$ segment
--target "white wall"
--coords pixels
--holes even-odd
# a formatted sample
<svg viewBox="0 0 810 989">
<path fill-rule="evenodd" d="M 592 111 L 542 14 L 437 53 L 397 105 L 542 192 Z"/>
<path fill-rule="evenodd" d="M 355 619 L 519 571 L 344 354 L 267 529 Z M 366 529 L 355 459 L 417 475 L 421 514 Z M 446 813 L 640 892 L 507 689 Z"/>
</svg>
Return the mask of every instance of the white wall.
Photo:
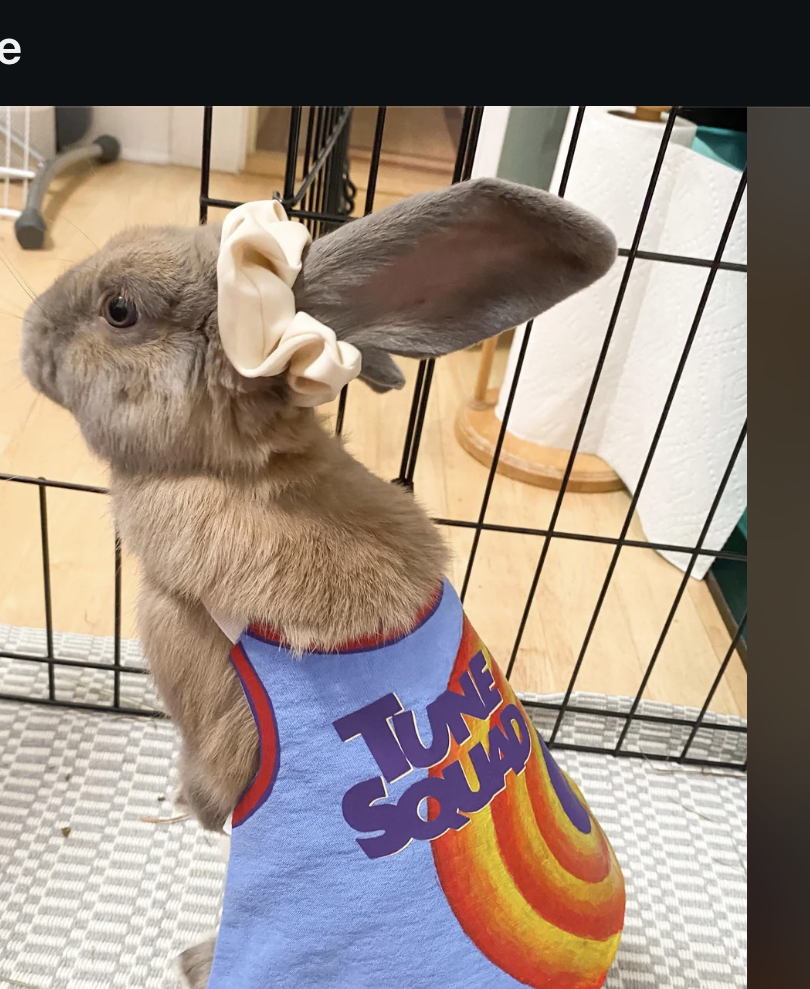
<svg viewBox="0 0 810 989">
<path fill-rule="evenodd" d="M 211 169 L 237 173 L 244 167 L 247 141 L 249 106 L 213 106 Z M 199 167 L 201 156 L 203 106 L 175 106 L 171 109 L 170 144 L 170 159 L 173 163 Z"/>
<path fill-rule="evenodd" d="M 121 144 L 121 157 L 133 161 L 164 164 L 170 162 L 170 138 L 171 106 L 94 106 L 91 130 L 88 136 L 91 139 L 102 134 L 109 134 L 117 138 Z"/>
<path fill-rule="evenodd" d="M 472 173 L 472 178 L 497 176 L 498 168 L 511 108 L 510 106 L 485 106 L 481 124 Z"/>
<path fill-rule="evenodd" d="M 121 157 L 132 161 L 162 164 L 169 163 L 200 166 L 203 106 L 95 106 L 89 139 L 105 133 L 116 137 L 121 143 Z M 212 138 L 212 169 L 236 173 L 244 167 L 249 108 L 237 106 L 214 107 Z"/>
</svg>

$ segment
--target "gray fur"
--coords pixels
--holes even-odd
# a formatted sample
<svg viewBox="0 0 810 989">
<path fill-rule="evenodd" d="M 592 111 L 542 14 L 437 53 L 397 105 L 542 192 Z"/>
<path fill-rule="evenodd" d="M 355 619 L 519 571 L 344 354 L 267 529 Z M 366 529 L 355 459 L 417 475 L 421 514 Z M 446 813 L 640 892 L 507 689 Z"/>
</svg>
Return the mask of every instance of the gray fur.
<svg viewBox="0 0 810 989">
<path fill-rule="evenodd" d="M 162 227 L 129 229 L 113 237 L 101 251 L 67 271 L 28 309 L 23 326 L 21 366 L 34 387 L 73 413 L 91 450 L 117 467 L 147 473 L 208 470 L 214 473 L 237 469 L 248 471 L 265 465 L 269 452 L 285 449 L 289 423 L 302 417 L 289 404 L 289 392 L 283 376 L 251 381 L 237 374 L 224 354 L 218 336 L 216 267 L 221 230 L 215 226 L 196 228 Z M 120 294 L 137 303 L 139 318 L 134 327 L 112 328 L 102 316 L 103 301 L 112 294 Z"/>
<path fill-rule="evenodd" d="M 214 955 L 216 940 L 213 938 L 187 949 L 177 958 L 175 967 L 179 982 L 183 989 L 205 989 L 210 973 Z"/>
<path fill-rule="evenodd" d="M 456 351 L 532 318 L 598 279 L 611 267 L 616 255 L 615 237 L 601 222 L 572 204 L 546 192 L 495 179 L 481 179 L 417 195 L 345 226 L 312 244 L 294 288 L 297 306 L 333 328 L 338 337 L 356 345 L 364 354 L 369 347 L 405 356 L 424 358 Z"/>
<path fill-rule="evenodd" d="M 370 347 L 364 347 L 362 351 L 362 361 L 361 380 L 365 381 L 374 391 L 383 392 L 393 389 L 401 389 L 405 383 L 405 376 L 397 364 L 385 351 Z"/>
<path fill-rule="evenodd" d="M 125 545 L 139 560 L 142 578 L 138 610 L 141 639 L 167 710 L 183 735 L 181 772 L 184 800 L 204 826 L 218 831 L 259 765 L 259 737 L 243 691 L 228 658 L 228 643 L 206 609 L 277 627 L 296 652 L 331 649 L 360 636 L 408 631 L 442 579 L 448 557 L 440 534 L 412 496 L 370 473 L 319 427 L 312 410 L 292 407 L 284 377 L 243 380 L 226 359 L 218 337 L 216 267 L 220 230 L 167 228 L 125 230 L 95 256 L 71 269 L 31 306 L 23 323 L 22 364 L 33 386 L 73 412 L 91 449 L 110 463 L 113 512 Z M 613 239 L 598 221 L 544 193 L 489 180 L 419 196 L 345 227 L 311 246 L 295 288 L 300 305 L 364 351 L 364 376 L 379 390 L 400 385 L 403 377 L 387 352 L 423 357 L 450 352 L 535 315 L 595 279 L 608 268 L 615 254 Z M 185 952 L 179 965 L 187 986 L 205 986 L 213 949 L 208 943 Z M 140 318 L 134 326 L 117 330 L 104 319 L 104 301 L 113 292 L 136 302 Z"/>
</svg>

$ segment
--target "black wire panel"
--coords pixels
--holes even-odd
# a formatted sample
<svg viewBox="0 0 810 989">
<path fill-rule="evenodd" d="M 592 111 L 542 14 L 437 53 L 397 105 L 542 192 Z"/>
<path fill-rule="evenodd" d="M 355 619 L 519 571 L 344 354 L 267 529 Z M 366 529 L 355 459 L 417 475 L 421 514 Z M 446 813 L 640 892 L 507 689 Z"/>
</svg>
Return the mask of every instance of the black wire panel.
<svg viewBox="0 0 810 989">
<path fill-rule="evenodd" d="M 723 232 L 677 367 L 626 515 L 578 657 L 567 688 L 563 708 L 559 714 L 549 742 L 556 740 L 565 712 L 565 707 L 571 696 L 612 579 L 625 538 L 629 529 L 682 376 L 729 236 L 746 186 L 747 175 L 743 172 Z M 744 426 L 740 438 L 724 475 L 695 549 L 700 549 L 721 499 L 746 433 Z M 649 678 L 674 615 L 674 609 L 668 617 L 664 631 L 646 672 L 626 725 L 620 737 L 616 752 L 621 749 L 633 716 Z M 673 609 L 677 608 L 697 558 L 694 553 L 677 596 Z M 623 294 L 621 288 L 613 316 L 617 316 Z M 662 144 L 664 150 L 672 127 L 665 132 Z M 581 423 L 583 430 L 587 414 L 586 410 Z M 616 324 L 612 317 L 609 334 Z M 669 120 L 670 126 L 674 120 L 674 113 Z M 654 168 L 653 181 L 658 179 Z M 575 445 L 582 437 L 580 432 Z"/>
<path fill-rule="evenodd" d="M 124 705 L 121 700 L 121 674 L 147 675 L 149 670 L 141 667 L 123 665 L 121 661 L 121 612 L 122 590 L 121 567 L 121 546 L 119 538 L 115 535 L 113 549 L 114 626 L 113 645 L 113 660 L 112 664 L 78 660 L 57 656 L 54 644 L 47 497 L 48 489 L 76 491 L 94 495 L 107 494 L 107 490 L 101 487 L 0 473 L 0 481 L 35 486 L 38 494 L 42 562 L 46 649 L 45 655 L 34 655 L 4 650 L 0 652 L 0 659 L 47 666 L 47 698 L 4 693 L 0 693 L 0 700 L 22 701 L 35 704 L 146 717 L 162 717 L 161 712 L 147 708 L 135 708 Z M 109 672 L 112 676 L 112 699 L 110 704 L 87 703 L 61 699 L 57 696 L 58 680 L 56 671 L 60 668 L 72 668 Z"/>
<path fill-rule="evenodd" d="M 268 189 L 268 196 L 280 199 L 287 213 L 303 220 L 315 238 L 350 219 L 350 203 L 351 195 L 346 168 L 349 136 L 353 107 L 291 107 L 283 191 Z M 205 106 L 203 117 L 200 196 L 200 224 L 207 223 L 209 206 L 232 209 L 242 205 L 241 201 L 227 200 L 210 196 L 211 153 L 213 126 L 213 106 Z M 298 175 L 299 150 L 303 146 L 302 175 Z M 376 161 L 379 165 L 379 148 Z"/>
<path fill-rule="evenodd" d="M 439 519 L 441 524 L 473 528 L 474 535 L 461 590 L 462 601 L 468 589 L 482 531 L 519 532 L 544 538 L 507 667 L 507 678 L 512 675 L 552 539 L 561 538 L 614 544 L 614 553 L 562 702 L 541 705 L 557 712 L 549 744 L 588 751 L 587 747 L 564 744 L 557 737 L 566 712 L 604 718 L 618 716 L 626 720 L 614 749 L 604 748 L 616 755 L 646 755 L 623 747 L 633 721 L 660 720 L 639 714 L 642 697 L 697 559 L 704 554 L 725 557 L 725 551 L 706 551 L 702 545 L 746 433 L 744 427 L 697 545 L 687 549 L 691 561 L 629 712 L 615 715 L 570 704 L 572 695 L 622 548 L 639 546 L 651 549 L 670 549 L 662 544 L 628 539 L 627 534 L 718 270 L 746 273 L 748 266 L 724 261 L 722 255 L 746 186 L 747 174 L 743 173 L 714 259 L 641 251 L 640 245 L 679 108 L 673 107 L 662 133 L 662 137 L 630 247 L 618 250 L 627 260 L 550 520 L 545 530 L 488 524 L 486 515 L 512 407 L 533 323 L 525 327 L 477 520 Z M 636 259 L 708 268 L 706 284 L 643 468 L 619 536 L 615 539 L 584 534 L 556 532 L 556 525 L 616 326 Z M 426 361 L 424 373 L 417 377 L 403 452 L 402 465 L 397 481 L 413 491 L 415 468 L 429 395 L 434 361 Z M 483 108 L 467 106 L 453 180 L 469 178 Z M 671 755 L 689 765 L 688 751 L 698 730 L 725 727 L 704 721 L 708 706 L 734 654 L 742 630 L 738 629 L 713 687 L 696 722 L 674 718 L 662 718 L 663 723 L 691 727 L 692 733 L 684 749 Z M 586 107 L 578 106 L 561 178 L 558 194 L 564 197 L 574 161 Z M 743 562 L 747 557 L 736 553 L 734 558 Z M 744 762 L 732 767 L 744 770 Z"/>
<path fill-rule="evenodd" d="M 433 519 L 439 525 L 472 529 L 473 539 L 461 590 L 462 600 L 468 590 L 482 532 L 536 536 L 543 540 L 507 666 L 507 676 L 512 675 L 552 540 L 574 540 L 612 545 L 613 555 L 578 656 L 561 701 L 550 698 L 525 702 L 530 706 L 556 714 L 549 743 L 560 749 L 610 753 L 622 757 L 643 757 L 656 761 L 674 759 L 685 765 L 745 770 L 747 763 L 709 761 L 690 755 L 697 737 L 703 733 L 747 734 L 746 725 L 719 723 L 707 719 L 710 705 L 736 652 L 747 623 L 747 613 L 737 627 L 699 713 L 694 718 L 654 714 L 641 708 L 643 697 L 698 558 L 706 556 L 745 562 L 746 554 L 706 548 L 703 544 L 747 432 L 743 426 L 696 545 L 684 546 L 627 538 L 630 524 L 718 271 L 745 273 L 748 266 L 723 260 L 723 251 L 747 182 L 744 172 L 713 259 L 642 251 L 640 245 L 668 146 L 678 107 L 672 109 L 651 174 L 630 246 L 618 249 L 626 263 L 561 483 L 548 524 L 544 527 L 527 527 L 490 523 L 486 518 L 507 426 L 532 328 L 528 323 L 521 343 L 492 462 L 477 519 Z M 558 530 L 557 525 L 577 453 L 610 346 L 634 264 L 638 259 L 707 269 L 706 283 L 647 454 L 642 472 L 619 535 L 612 537 Z M 602 710 L 571 699 L 621 551 L 629 549 L 668 551 L 687 555 L 689 562 L 629 710 Z M 268 189 L 317 237 L 358 216 L 355 185 L 352 180 L 349 141 L 353 107 L 291 107 L 283 190 Z M 46 655 L 29 656 L 0 651 L 0 657 L 48 666 L 48 697 L 19 697 L 0 693 L 0 699 L 22 700 L 39 704 L 151 717 L 161 716 L 158 712 L 124 707 L 121 702 L 121 677 L 123 673 L 145 675 L 147 670 L 121 664 L 121 547 L 117 537 L 113 546 L 114 614 L 114 655 L 112 664 L 83 662 L 55 655 L 51 595 L 47 493 L 48 488 L 106 494 L 104 488 L 0 473 L 0 480 L 38 487 L 46 635 Z M 399 473 L 394 481 L 412 490 L 435 366 L 434 359 L 419 363 L 405 435 Z M 112 675 L 113 697 L 110 705 L 61 701 L 57 695 L 59 667 L 109 671 Z M 605 748 L 573 744 L 559 738 L 567 714 L 621 725 L 616 744 Z M 471 175 L 484 106 L 469 106 L 464 109 L 452 181 L 466 181 Z M 207 222 L 209 207 L 235 208 L 241 203 L 210 196 L 213 107 L 204 107 L 200 188 L 200 223 Z M 634 725 L 668 726 L 682 730 L 680 742 L 671 753 L 643 753 L 627 745 Z M 378 108 L 361 214 L 373 212 L 389 107 Z M 575 159 L 586 107 L 577 107 L 558 192 L 564 197 Z M 338 404 L 336 432 L 342 431 L 348 392 L 344 387 Z"/>
</svg>

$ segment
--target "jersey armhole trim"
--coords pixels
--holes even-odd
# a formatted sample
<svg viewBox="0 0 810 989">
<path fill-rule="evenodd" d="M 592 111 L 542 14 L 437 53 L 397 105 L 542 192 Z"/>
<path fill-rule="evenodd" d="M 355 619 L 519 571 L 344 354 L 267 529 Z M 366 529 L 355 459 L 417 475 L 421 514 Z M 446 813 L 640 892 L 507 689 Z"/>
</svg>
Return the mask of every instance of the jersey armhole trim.
<svg viewBox="0 0 810 989">
<path fill-rule="evenodd" d="M 239 678 L 256 724 L 259 738 L 259 767 L 255 777 L 244 792 L 233 811 L 232 824 L 234 828 L 242 824 L 261 808 L 270 795 L 279 771 L 280 759 L 280 747 L 277 724 L 272 704 L 266 690 L 241 644 L 237 643 L 230 652 L 231 661 Z"/>
</svg>

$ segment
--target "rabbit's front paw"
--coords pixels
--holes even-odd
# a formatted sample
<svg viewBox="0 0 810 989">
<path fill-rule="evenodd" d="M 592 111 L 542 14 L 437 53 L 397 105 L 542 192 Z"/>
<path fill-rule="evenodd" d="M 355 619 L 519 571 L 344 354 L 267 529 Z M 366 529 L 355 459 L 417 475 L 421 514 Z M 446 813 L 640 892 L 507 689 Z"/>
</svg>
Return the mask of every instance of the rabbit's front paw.
<svg viewBox="0 0 810 989">
<path fill-rule="evenodd" d="M 185 950 L 177 958 L 175 964 L 176 973 L 180 984 L 185 989 L 206 989 L 212 966 L 216 941 L 212 938 Z"/>
</svg>

